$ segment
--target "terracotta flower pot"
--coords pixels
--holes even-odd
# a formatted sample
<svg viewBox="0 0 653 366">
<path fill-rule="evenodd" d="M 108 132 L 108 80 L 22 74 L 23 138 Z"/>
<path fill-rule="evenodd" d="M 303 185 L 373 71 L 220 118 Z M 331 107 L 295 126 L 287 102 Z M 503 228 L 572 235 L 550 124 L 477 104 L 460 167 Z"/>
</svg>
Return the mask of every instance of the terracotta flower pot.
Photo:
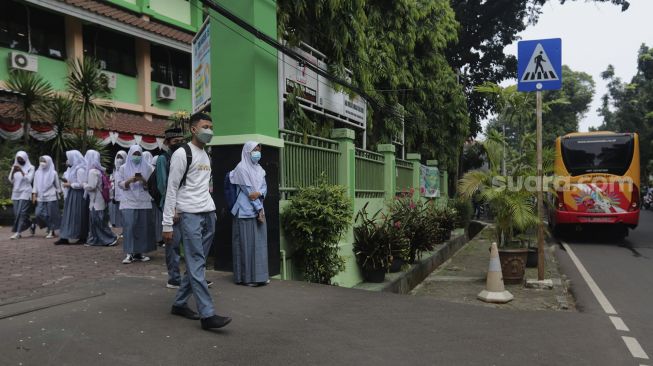
<svg viewBox="0 0 653 366">
<path fill-rule="evenodd" d="M 499 255 L 501 264 L 504 283 L 509 284 L 519 284 L 523 282 L 528 254 L 528 248 L 520 248 L 516 249 L 499 249 Z"/>
</svg>

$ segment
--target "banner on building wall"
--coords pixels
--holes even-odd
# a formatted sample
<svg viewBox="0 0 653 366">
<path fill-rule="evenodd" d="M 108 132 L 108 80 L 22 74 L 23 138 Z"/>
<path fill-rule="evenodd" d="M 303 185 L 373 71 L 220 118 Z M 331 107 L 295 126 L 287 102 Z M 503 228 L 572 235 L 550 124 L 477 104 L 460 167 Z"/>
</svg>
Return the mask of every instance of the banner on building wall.
<svg viewBox="0 0 653 366">
<path fill-rule="evenodd" d="M 313 103 L 317 103 L 318 83 L 318 77 L 317 73 L 309 68 L 302 62 L 284 54 L 283 57 L 283 63 L 285 90 L 286 93 L 292 93 L 297 85 L 302 89 L 301 98 Z M 318 61 L 316 57 L 300 49 L 295 49 L 293 50 L 302 56 L 317 67 L 318 65 Z"/>
<path fill-rule="evenodd" d="M 210 104 L 211 98 L 211 66 L 210 62 L 211 58 L 210 47 L 210 22 L 208 18 L 194 38 L 192 42 L 192 65 L 193 69 L 192 82 L 192 107 L 193 113 L 200 111 Z"/>
<path fill-rule="evenodd" d="M 429 166 L 421 165 L 420 170 L 420 192 L 423 197 L 430 198 L 435 198 L 440 197 L 440 173 L 438 168 Z"/>
</svg>

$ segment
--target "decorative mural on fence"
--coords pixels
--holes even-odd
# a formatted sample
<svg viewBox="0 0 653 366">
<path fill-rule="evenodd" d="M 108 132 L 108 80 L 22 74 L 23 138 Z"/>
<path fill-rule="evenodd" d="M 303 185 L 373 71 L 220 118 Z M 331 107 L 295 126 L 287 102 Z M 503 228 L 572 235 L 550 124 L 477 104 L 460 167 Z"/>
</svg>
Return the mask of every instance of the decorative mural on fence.
<svg viewBox="0 0 653 366">
<path fill-rule="evenodd" d="M 420 170 L 420 192 L 423 197 L 430 198 L 435 198 L 440 197 L 440 173 L 438 167 L 433 167 L 421 165 Z"/>
</svg>

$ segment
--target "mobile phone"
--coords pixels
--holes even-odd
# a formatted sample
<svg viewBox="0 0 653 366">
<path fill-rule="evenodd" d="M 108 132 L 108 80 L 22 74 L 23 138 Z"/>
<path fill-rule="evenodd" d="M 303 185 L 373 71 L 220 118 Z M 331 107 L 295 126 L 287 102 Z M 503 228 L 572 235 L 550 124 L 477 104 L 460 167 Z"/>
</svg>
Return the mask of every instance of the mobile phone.
<svg viewBox="0 0 653 366">
<path fill-rule="evenodd" d="M 141 177 L 142 176 L 140 172 L 136 172 L 135 175 L 137 177 Z"/>
</svg>

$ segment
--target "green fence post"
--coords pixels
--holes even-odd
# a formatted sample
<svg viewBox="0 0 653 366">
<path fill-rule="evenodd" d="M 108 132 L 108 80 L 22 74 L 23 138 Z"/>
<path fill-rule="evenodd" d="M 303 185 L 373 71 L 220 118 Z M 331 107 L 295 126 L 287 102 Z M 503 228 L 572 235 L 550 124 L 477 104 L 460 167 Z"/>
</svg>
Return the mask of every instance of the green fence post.
<svg viewBox="0 0 653 366">
<path fill-rule="evenodd" d="M 441 182 L 441 197 L 446 200 L 449 198 L 448 189 L 449 189 L 448 184 L 448 174 L 447 170 L 442 168 L 443 167 L 439 167 L 441 174 L 442 179 Z"/>
<path fill-rule="evenodd" d="M 355 133 L 352 129 L 341 128 L 339 129 L 334 129 L 331 133 L 331 138 L 337 141 L 340 154 L 338 162 L 338 184 L 346 187 L 348 195 L 353 201 L 355 197 Z"/>
<path fill-rule="evenodd" d="M 384 154 L 384 184 L 385 198 L 389 200 L 393 200 L 396 194 L 396 189 L 397 171 L 395 161 L 395 153 L 396 149 L 394 145 L 390 144 L 382 144 L 377 146 L 377 152 Z"/>
<path fill-rule="evenodd" d="M 420 192 L 421 184 L 420 180 L 421 168 L 421 155 L 417 153 L 409 153 L 406 160 L 412 163 L 413 167 L 413 172 L 412 187 L 414 190 L 413 199 L 416 200 L 420 198 Z"/>
</svg>

